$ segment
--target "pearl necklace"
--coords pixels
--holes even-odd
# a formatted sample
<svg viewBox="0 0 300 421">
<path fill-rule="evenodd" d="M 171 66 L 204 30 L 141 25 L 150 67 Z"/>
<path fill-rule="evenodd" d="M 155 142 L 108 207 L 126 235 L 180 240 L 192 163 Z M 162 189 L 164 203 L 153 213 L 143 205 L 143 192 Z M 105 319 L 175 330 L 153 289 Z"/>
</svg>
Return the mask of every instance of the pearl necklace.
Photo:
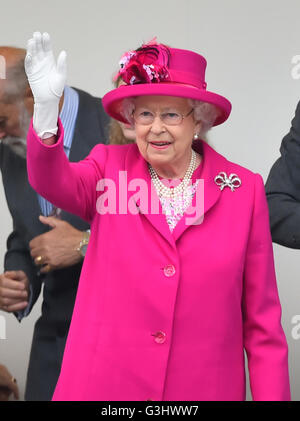
<svg viewBox="0 0 300 421">
<path fill-rule="evenodd" d="M 156 172 L 148 162 L 148 167 L 150 172 L 151 178 L 154 185 L 159 196 L 159 197 L 170 198 L 176 198 L 179 196 L 186 195 L 188 185 L 189 185 L 192 175 L 196 168 L 196 153 L 192 148 L 192 153 L 191 160 L 189 166 L 181 183 L 177 186 L 173 188 L 168 187 L 163 184 L 159 178 Z"/>
</svg>

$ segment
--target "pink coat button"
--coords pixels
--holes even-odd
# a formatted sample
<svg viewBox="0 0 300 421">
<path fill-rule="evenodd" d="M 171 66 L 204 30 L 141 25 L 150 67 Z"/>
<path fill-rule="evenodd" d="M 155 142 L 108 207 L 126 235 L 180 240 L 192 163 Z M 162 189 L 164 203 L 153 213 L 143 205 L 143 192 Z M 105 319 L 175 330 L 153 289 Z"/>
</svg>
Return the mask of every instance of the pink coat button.
<svg viewBox="0 0 300 421">
<path fill-rule="evenodd" d="M 160 344 L 165 342 L 166 338 L 166 334 L 164 332 L 160 331 L 159 331 L 154 334 L 151 335 L 154 336 L 154 339 L 156 343 L 160 343 Z"/>
<path fill-rule="evenodd" d="M 175 272 L 175 268 L 174 266 L 170 264 L 170 265 L 165 266 L 164 268 L 164 272 L 165 276 L 170 277 L 174 275 L 176 271 Z"/>
</svg>

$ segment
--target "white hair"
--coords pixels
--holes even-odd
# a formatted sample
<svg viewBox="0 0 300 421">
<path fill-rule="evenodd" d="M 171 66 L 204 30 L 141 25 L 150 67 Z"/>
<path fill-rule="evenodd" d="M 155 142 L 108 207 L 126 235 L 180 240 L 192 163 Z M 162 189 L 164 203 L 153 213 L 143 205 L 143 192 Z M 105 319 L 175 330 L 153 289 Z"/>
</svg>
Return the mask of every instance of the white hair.
<svg viewBox="0 0 300 421">
<path fill-rule="evenodd" d="M 214 105 L 209 103 L 191 99 L 188 99 L 188 103 L 194 108 L 194 117 L 195 121 L 201 121 L 201 128 L 200 133 L 198 133 L 200 137 L 204 137 L 207 133 L 212 127 L 216 120 L 221 114 L 221 111 Z"/>
<path fill-rule="evenodd" d="M 200 138 L 205 136 L 207 132 L 211 129 L 214 123 L 218 117 L 221 113 L 219 109 L 214 105 L 209 103 L 191 99 L 188 99 L 188 104 L 194 109 L 194 113 L 193 111 L 195 121 L 202 122 L 200 132 L 199 134 Z M 122 114 L 125 119 L 133 126 L 134 124 L 133 113 L 135 109 L 134 97 L 130 97 L 124 99 L 122 103 Z"/>
</svg>

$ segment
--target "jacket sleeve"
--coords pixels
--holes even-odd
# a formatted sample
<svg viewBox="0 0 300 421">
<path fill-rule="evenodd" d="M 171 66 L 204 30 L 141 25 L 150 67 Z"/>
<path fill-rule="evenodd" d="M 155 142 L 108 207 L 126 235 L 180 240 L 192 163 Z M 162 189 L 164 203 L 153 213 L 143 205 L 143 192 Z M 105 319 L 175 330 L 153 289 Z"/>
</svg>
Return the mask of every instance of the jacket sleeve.
<svg viewBox="0 0 300 421">
<path fill-rule="evenodd" d="M 299 101 L 290 131 L 283 139 L 280 148 L 281 157 L 275 162 L 271 169 L 265 186 L 269 208 L 272 238 L 274 242 L 287 247 L 300 249 L 300 103 Z"/>
<path fill-rule="evenodd" d="M 29 280 L 30 286 L 30 290 L 29 303 L 27 307 L 22 311 L 16 312 L 14 313 L 20 322 L 22 318 L 27 316 L 31 311 L 40 294 L 42 282 L 43 275 L 39 275 L 32 259 L 28 248 L 24 243 L 21 237 L 15 229 L 9 236 L 7 242 L 7 250 L 4 259 L 4 269 L 7 271 L 13 271 L 22 270 L 27 276 Z"/>
<path fill-rule="evenodd" d="M 244 346 L 247 354 L 250 384 L 253 400 L 277 401 L 290 400 L 289 372 L 288 367 L 288 346 L 281 323 L 281 307 L 277 288 L 271 235 L 270 231 L 268 209 L 263 180 L 260 174 L 255 174 L 255 194 L 251 227 L 248 241 L 244 275 L 243 299 L 242 303 L 243 315 L 243 332 Z"/>
<path fill-rule="evenodd" d="M 27 137 L 27 166 L 29 182 L 35 191 L 59 208 L 76 215 L 90 223 L 96 211 L 96 189 L 98 181 L 102 179 L 104 171 L 106 156 L 106 147 L 102 143 L 95 146 L 88 156 L 83 160 L 75 163 L 69 162 L 63 149 L 63 143 L 64 129 L 59 118 L 58 127 L 57 142 L 51 146 L 45 145 L 37 135 L 34 130 L 31 122 Z"/>
</svg>

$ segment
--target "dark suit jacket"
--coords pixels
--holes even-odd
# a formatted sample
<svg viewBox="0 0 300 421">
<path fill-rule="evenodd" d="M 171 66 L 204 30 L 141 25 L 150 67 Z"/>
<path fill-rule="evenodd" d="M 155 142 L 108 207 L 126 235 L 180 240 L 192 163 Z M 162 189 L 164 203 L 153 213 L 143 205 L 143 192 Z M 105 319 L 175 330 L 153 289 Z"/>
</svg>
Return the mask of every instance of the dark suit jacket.
<svg viewBox="0 0 300 421">
<path fill-rule="evenodd" d="M 273 164 L 266 183 L 266 190 L 269 208 L 272 237 L 274 242 L 284 246 L 296 249 L 300 249 L 300 103 L 299 101 L 290 131 L 283 139 L 280 149 L 281 157 Z"/>
<path fill-rule="evenodd" d="M 50 400 L 52 396 L 59 374 L 66 339 L 72 314 L 82 263 L 62 270 L 57 270 L 45 275 L 38 275 L 37 269 L 31 257 L 28 244 L 31 239 L 49 230 L 37 219 L 41 213 L 36 193 L 28 183 L 26 161 L 14 153 L 8 146 L 1 144 L 0 149 L 0 162 L 5 193 L 9 209 L 13 219 L 13 230 L 7 241 L 7 251 L 4 264 L 5 270 L 23 270 L 30 279 L 33 294 L 32 307 L 38 298 L 43 284 L 43 296 L 42 313 L 35 325 L 28 371 L 25 395 L 25 400 Z M 108 136 L 108 125 L 109 119 L 102 106 L 101 100 L 77 89 L 79 96 L 79 106 L 69 160 L 75 162 L 85 158 L 97 143 L 106 143 Z M 61 218 L 80 230 L 87 230 L 89 227 L 86 222 L 73 215 L 62 211 Z"/>
</svg>

